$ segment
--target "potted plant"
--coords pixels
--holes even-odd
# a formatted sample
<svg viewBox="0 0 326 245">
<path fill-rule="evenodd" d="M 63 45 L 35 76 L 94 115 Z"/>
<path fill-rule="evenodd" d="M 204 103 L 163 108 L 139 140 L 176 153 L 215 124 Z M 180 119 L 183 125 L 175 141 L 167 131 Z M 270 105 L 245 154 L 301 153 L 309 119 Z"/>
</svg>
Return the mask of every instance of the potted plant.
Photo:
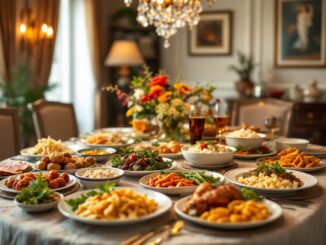
<svg viewBox="0 0 326 245">
<path fill-rule="evenodd" d="M 235 87 L 238 92 L 241 96 L 245 96 L 248 97 L 252 96 L 254 85 L 251 78 L 253 72 L 256 66 L 256 65 L 253 60 L 253 56 L 247 56 L 243 53 L 241 52 L 237 52 L 238 60 L 239 65 L 233 65 L 229 66 L 229 69 L 233 71 L 239 76 L 239 80 L 235 83 Z"/>
</svg>

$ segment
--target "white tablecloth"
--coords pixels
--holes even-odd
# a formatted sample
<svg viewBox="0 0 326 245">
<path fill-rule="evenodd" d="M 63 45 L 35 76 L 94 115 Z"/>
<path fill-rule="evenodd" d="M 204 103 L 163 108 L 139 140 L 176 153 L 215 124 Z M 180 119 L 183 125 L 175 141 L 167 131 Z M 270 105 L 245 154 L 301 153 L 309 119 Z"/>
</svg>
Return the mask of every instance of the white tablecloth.
<svg viewBox="0 0 326 245">
<path fill-rule="evenodd" d="M 14 205 L 13 201 L 7 200 L 0 198 L 0 243 L 5 245 L 14 244 L 24 245 L 37 244 L 53 244 L 57 245 L 80 244 L 118 244 L 130 236 L 136 233 L 146 231 L 165 223 L 170 219 L 170 215 L 164 215 L 152 221 L 121 227 L 98 227 L 77 223 L 64 217 L 56 210 L 39 214 L 29 214 L 24 212 Z M 283 209 L 284 214 L 282 218 L 274 223 L 264 227 L 247 230 L 235 231 L 216 230 L 187 223 L 185 228 L 180 236 L 173 237 L 164 243 L 167 244 L 251 244 L 274 245 L 278 244 L 309 245 L 322 245 L 326 244 L 326 194 L 324 190 L 321 196 L 310 200 L 314 203 L 306 207 L 302 207 L 291 204 L 283 204 L 293 209 Z M 320 185 L 325 191 L 326 187 L 326 170 L 314 173 L 318 179 Z M 122 184 L 125 185 L 138 186 L 137 179 L 124 178 Z M 253 162 L 238 162 L 239 167 L 253 166 Z"/>
</svg>

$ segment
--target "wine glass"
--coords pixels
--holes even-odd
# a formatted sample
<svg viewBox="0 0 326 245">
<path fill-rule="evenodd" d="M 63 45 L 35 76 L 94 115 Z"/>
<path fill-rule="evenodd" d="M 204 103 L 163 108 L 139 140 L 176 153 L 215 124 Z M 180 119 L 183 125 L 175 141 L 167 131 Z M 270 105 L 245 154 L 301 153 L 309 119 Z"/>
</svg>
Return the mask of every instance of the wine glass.
<svg viewBox="0 0 326 245">
<path fill-rule="evenodd" d="M 269 135 L 272 137 L 273 137 L 276 131 L 279 130 L 280 122 L 281 122 L 281 118 L 274 116 L 270 116 L 272 117 L 265 117 L 264 120 L 264 125 L 267 129 L 268 130 L 267 133 Z"/>
<path fill-rule="evenodd" d="M 214 110 L 214 122 L 219 136 L 221 136 L 225 131 L 226 126 L 228 126 L 229 122 L 229 112 L 228 105 L 225 103 L 223 103 L 218 100 L 217 99 Z"/>
<path fill-rule="evenodd" d="M 205 123 L 205 116 L 206 114 L 205 109 L 199 106 L 193 105 L 191 105 L 190 108 L 189 122 L 190 138 L 190 142 L 191 144 L 195 144 L 196 142 L 197 141 L 202 139 Z"/>
</svg>

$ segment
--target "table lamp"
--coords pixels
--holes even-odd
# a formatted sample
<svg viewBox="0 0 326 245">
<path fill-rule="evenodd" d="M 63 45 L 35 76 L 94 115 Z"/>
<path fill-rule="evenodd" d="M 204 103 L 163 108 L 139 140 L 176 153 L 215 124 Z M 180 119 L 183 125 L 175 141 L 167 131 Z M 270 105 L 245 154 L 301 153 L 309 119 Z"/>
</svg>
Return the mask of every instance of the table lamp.
<svg viewBox="0 0 326 245">
<path fill-rule="evenodd" d="M 138 66 L 143 64 L 144 60 L 137 45 L 134 41 L 128 40 L 118 40 L 113 42 L 113 44 L 107 56 L 105 61 L 105 65 L 110 66 L 119 66 L 120 68 L 118 74 L 119 76 L 118 85 L 120 81 L 120 86 L 121 85 L 126 85 L 121 83 L 126 83 L 126 79 L 130 74 L 129 66 Z"/>
</svg>

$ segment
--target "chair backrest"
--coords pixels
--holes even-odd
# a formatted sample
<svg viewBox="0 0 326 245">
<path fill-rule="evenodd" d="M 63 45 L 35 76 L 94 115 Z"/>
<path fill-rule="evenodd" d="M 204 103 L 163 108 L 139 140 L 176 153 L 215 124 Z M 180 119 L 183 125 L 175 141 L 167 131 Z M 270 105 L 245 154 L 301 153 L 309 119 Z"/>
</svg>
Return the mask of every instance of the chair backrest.
<svg viewBox="0 0 326 245">
<path fill-rule="evenodd" d="M 280 100 L 272 99 L 258 99 L 256 100 L 238 101 L 235 105 L 233 114 L 235 118 L 234 123 L 238 125 L 244 122 L 250 124 L 259 126 L 264 129 L 264 118 L 273 116 L 281 118 L 281 135 L 287 136 L 289 131 L 289 127 L 291 122 L 293 103 Z"/>
<path fill-rule="evenodd" d="M 78 130 L 77 122 L 73 104 L 67 103 L 53 102 L 47 101 L 40 99 L 30 105 L 33 115 L 33 120 L 36 132 L 38 138 L 44 138 L 49 136 L 57 140 L 67 140 L 72 137 L 77 137 L 79 133 Z"/>
<path fill-rule="evenodd" d="M 13 108 L 0 108 L 0 160 L 3 160 L 12 156 L 19 154 L 19 152 L 21 148 L 21 133 L 18 115 L 18 110 Z"/>
</svg>

